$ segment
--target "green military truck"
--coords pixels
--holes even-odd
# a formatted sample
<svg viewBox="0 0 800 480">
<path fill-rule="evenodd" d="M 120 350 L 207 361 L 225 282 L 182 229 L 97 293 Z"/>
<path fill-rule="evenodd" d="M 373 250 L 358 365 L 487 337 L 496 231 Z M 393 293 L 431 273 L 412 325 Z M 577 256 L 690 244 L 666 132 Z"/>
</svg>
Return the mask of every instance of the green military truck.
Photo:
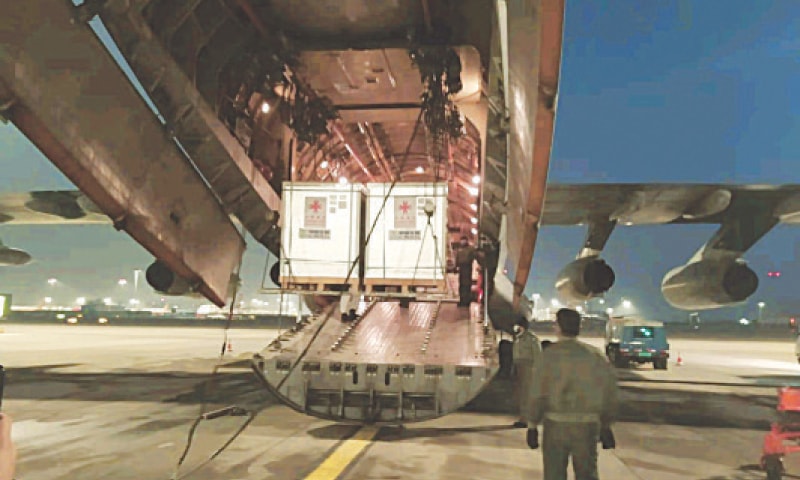
<svg viewBox="0 0 800 480">
<path fill-rule="evenodd" d="M 666 333 L 662 322 L 652 321 L 636 318 L 610 318 L 606 325 L 605 344 L 606 354 L 610 362 L 616 367 L 626 367 L 633 363 L 639 364 L 652 363 L 655 369 L 660 370 L 667 369 L 669 354 L 669 345 L 667 341 Z"/>
</svg>

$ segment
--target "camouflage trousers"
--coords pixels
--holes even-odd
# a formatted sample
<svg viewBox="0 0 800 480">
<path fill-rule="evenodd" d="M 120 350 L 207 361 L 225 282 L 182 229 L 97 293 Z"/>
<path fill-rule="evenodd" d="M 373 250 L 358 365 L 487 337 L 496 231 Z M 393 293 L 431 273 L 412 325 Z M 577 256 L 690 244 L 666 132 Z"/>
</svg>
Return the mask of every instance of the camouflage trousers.
<svg viewBox="0 0 800 480">
<path fill-rule="evenodd" d="M 530 419 L 531 397 L 531 393 L 533 381 L 533 364 L 529 362 L 518 362 L 514 364 L 514 373 L 512 394 L 514 403 L 519 408 L 519 418 L 529 422 Z"/>
<path fill-rule="evenodd" d="M 600 425 L 595 423 L 559 422 L 546 419 L 544 423 L 542 450 L 544 466 L 544 480 L 566 480 L 568 463 L 571 456 L 575 480 L 598 480 L 597 461 L 597 449 Z"/>
</svg>

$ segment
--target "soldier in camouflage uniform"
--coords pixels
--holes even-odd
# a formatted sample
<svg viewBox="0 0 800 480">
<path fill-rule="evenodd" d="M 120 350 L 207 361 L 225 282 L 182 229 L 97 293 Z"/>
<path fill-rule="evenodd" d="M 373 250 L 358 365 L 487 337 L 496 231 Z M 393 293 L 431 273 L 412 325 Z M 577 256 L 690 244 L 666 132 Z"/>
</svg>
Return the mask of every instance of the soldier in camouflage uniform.
<svg viewBox="0 0 800 480">
<path fill-rule="evenodd" d="M 530 411 L 534 366 L 540 364 L 542 357 L 542 350 L 538 338 L 529 328 L 529 324 L 525 319 L 520 319 L 515 327 L 516 334 L 512 354 L 514 369 L 513 386 L 515 400 L 519 408 L 519 418 L 513 425 L 518 428 L 524 428 L 530 425 L 531 412 Z"/>
<path fill-rule="evenodd" d="M 543 442 L 544 480 L 565 480 L 568 463 L 571 456 L 576 480 L 597 480 L 597 445 L 601 429 L 607 429 L 616 417 L 618 394 L 615 372 L 600 350 L 577 340 L 580 327 L 580 315 L 574 310 L 562 309 L 557 312 L 557 330 L 559 341 L 549 346 L 543 353 L 543 360 L 535 370 L 531 398 L 531 414 L 532 424 L 544 424 Z"/>
</svg>

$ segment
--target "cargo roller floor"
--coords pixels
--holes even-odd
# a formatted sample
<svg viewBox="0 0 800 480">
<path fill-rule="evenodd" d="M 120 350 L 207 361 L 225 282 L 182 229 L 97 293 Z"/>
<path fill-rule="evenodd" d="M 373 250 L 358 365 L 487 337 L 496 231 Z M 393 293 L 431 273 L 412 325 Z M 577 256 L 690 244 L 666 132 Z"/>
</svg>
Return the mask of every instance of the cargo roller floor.
<svg viewBox="0 0 800 480">
<path fill-rule="evenodd" d="M 481 356 L 483 328 L 477 305 L 468 308 L 460 308 L 452 303 L 413 303 L 407 308 L 401 308 L 397 302 L 379 302 L 357 324 L 333 321 L 328 322 L 307 355 L 307 360 L 315 359 L 347 362 L 356 360 L 371 363 L 440 363 L 479 366 L 484 365 L 484 360 Z M 346 334 L 347 328 L 353 325 L 352 329 Z M 341 343 L 335 349 L 336 342 Z"/>
<path fill-rule="evenodd" d="M 298 331 L 289 333 L 281 342 L 272 345 L 255 358 L 256 367 L 265 381 L 265 386 L 299 411 L 325 418 L 362 423 L 401 423 L 435 418 L 458 409 L 479 393 L 497 371 L 495 331 L 484 325 L 478 303 L 462 309 L 452 302 L 417 302 L 403 309 L 398 302 L 387 301 L 361 305 L 358 319 L 346 322 L 341 319 L 336 305 Z"/>
</svg>

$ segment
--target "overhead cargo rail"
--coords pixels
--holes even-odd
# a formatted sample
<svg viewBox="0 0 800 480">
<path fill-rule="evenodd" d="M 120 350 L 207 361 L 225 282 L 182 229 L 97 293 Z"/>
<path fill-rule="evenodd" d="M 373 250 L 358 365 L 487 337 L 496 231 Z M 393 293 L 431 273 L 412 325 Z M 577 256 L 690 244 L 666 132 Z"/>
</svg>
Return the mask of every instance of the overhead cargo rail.
<svg viewBox="0 0 800 480">
<path fill-rule="evenodd" d="M 5 2 L 0 22 L 0 109 L 3 116 L 11 121 L 74 183 L 113 221 L 116 228 L 123 230 L 217 305 L 224 305 L 231 275 L 240 261 L 244 248 L 244 241 L 215 196 L 184 156 L 89 27 L 74 21 L 71 3 L 46 0 L 30 0 L 23 2 Z"/>
<path fill-rule="evenodd" d="M 146 1 L 122 1 L 112 0 L 105 3 L 98 13 L 138 78 L 160 112 L 165 118 L 170 131 L 180 142 L 196 166 L 219 197 L 228 212 L 234 214 L 252 236 L 276 255 L 279 251 L 280 234 L 276 225 L 282 200 L 258 170 L 242 146 L 228 130 L 172 56 L 161 43 L 158 36 L 151 30 L 141 11 L 150 3 Z M 232 41 L 231 49 L 235 49 L 238 45 Z"/>
</svg>

